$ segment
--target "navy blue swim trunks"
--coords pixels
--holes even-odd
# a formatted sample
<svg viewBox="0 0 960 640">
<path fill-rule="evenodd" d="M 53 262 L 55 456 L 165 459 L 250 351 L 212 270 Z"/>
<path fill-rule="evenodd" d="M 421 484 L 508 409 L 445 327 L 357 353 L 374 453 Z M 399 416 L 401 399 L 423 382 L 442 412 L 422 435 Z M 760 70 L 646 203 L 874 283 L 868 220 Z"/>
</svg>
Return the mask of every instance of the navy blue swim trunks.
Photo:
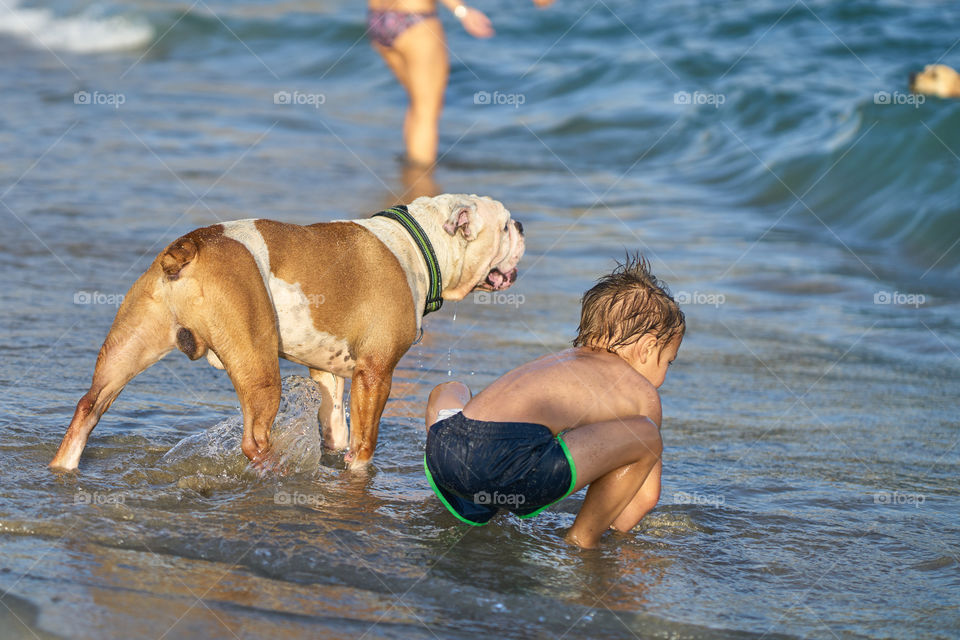
<svg viewBox="0 0 960 640">
<path fill-rule="evenodd" d="M 432 488 L 446 508 L 460 520 L 472 525 L 484 525 L 501 509 L 505 509 L 523 518 L 531 517 L 569 495 L 576 484 L 576 471 L 572 456 L 562 438 L 543 425 L 523 422 L 489 422 L 470 419 L 460 412 L 433 424 L 428 433 L 424 462 L 425 473 Z"/>
</svg>

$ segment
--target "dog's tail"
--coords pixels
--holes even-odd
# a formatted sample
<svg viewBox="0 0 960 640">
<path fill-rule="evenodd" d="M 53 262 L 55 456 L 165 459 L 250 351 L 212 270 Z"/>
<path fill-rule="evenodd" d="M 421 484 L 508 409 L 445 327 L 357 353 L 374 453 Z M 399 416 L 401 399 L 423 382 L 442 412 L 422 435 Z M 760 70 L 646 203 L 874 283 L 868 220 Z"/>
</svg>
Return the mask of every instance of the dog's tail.
<svg viewBox="0 0 960 640">
<path fill-rule="evenodd" d="M 193 261 L 197 254 L 197 244 L 188 236 L 183 236 L 169 245 L 160 257 L 160 266 L 167 279 L 172 281 L 178 279 L 182 270 Z"/>
</svg>

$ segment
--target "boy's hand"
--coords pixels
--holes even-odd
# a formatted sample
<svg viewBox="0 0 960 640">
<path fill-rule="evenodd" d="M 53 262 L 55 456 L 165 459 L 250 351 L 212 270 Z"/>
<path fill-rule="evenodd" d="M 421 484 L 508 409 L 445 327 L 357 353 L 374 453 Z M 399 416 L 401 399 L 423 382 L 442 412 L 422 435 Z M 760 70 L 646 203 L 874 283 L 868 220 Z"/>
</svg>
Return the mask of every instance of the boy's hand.
<svg viewBox="0 0 960 640">
<path fill-rule="evenodd" d="M 465 16 L 461 20 L 464 29 L 471 35 L 477 38 L 491 38 L 495 33 L 490 20 L 484 13 L 476 9 L 467 7 Z"/>
</svg>

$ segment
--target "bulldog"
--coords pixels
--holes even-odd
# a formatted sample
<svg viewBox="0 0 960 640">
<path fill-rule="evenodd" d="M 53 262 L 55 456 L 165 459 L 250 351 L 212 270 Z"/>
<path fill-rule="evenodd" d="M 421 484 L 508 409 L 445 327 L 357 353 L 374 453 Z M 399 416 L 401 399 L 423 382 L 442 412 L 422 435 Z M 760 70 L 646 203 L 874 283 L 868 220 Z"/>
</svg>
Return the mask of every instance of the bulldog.
<svg viewBox="0 0 960 640">
<path fill-rule="evenodd" d="M 362 220 L 336 221 L 303 226 L 264 219 L 239 220 L 197 229 L 179 238 L 163 250 L 129 290 L 98 355 L 91 386 L 79 402 L 50 468 L 75 470 L 90 433 L 127 383 L 176 348 L 193 360 L 206 356 L 212 366 L 226 370 L 239 397 L 244 425 L 241 450 L 257 466 L 269 462 L 271 427 L 279 407 L 281 388 L 278 356 L 306 366 L 321 390 L 320 424 L 324 448 L 334 450 L 348 449 L 344 457 L 350 468 L 361 468 L 371 460 L 377 441 L 380 416 L 390 392 L 394 367 L 418 337 L 424 313 L 438 309 L 444 300 L 458 301 L 474 290 L 504 290 L 516 280 L 518 263 L 524 251 L 523 227 L 500 202 L 484 197 L 448 194 L 421 198 Z M 348 432 L 343 395 L 345 377 L 351 377 L 351 426 Z"/>
</svg>

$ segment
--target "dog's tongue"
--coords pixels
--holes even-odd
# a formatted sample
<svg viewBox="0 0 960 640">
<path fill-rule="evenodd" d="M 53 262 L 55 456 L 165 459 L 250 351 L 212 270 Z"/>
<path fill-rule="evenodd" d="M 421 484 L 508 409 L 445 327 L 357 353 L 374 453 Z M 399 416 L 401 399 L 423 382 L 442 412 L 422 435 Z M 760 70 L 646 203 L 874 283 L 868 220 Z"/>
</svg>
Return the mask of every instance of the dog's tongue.
<svg viewBox="0 0 960 640">
<path fill-rule="evenodd" d="M 489 272 L 485 282 L 493 290 L 501 290 L 510 287 L 516 279 L 517 275 L 517 269 L 515 268 L 505 274 L 500 269 L 494 269 Z"/>
<path fill-rule="evenodd" d="M 487 283 L 491 285 L 495 289 L 499 289 L 501 285 L 506 280 L 506 276 L 502 272 L 497 269 L 493 269 L 495 270 L 490 271 L 487 277 Z"/>
</svg>

